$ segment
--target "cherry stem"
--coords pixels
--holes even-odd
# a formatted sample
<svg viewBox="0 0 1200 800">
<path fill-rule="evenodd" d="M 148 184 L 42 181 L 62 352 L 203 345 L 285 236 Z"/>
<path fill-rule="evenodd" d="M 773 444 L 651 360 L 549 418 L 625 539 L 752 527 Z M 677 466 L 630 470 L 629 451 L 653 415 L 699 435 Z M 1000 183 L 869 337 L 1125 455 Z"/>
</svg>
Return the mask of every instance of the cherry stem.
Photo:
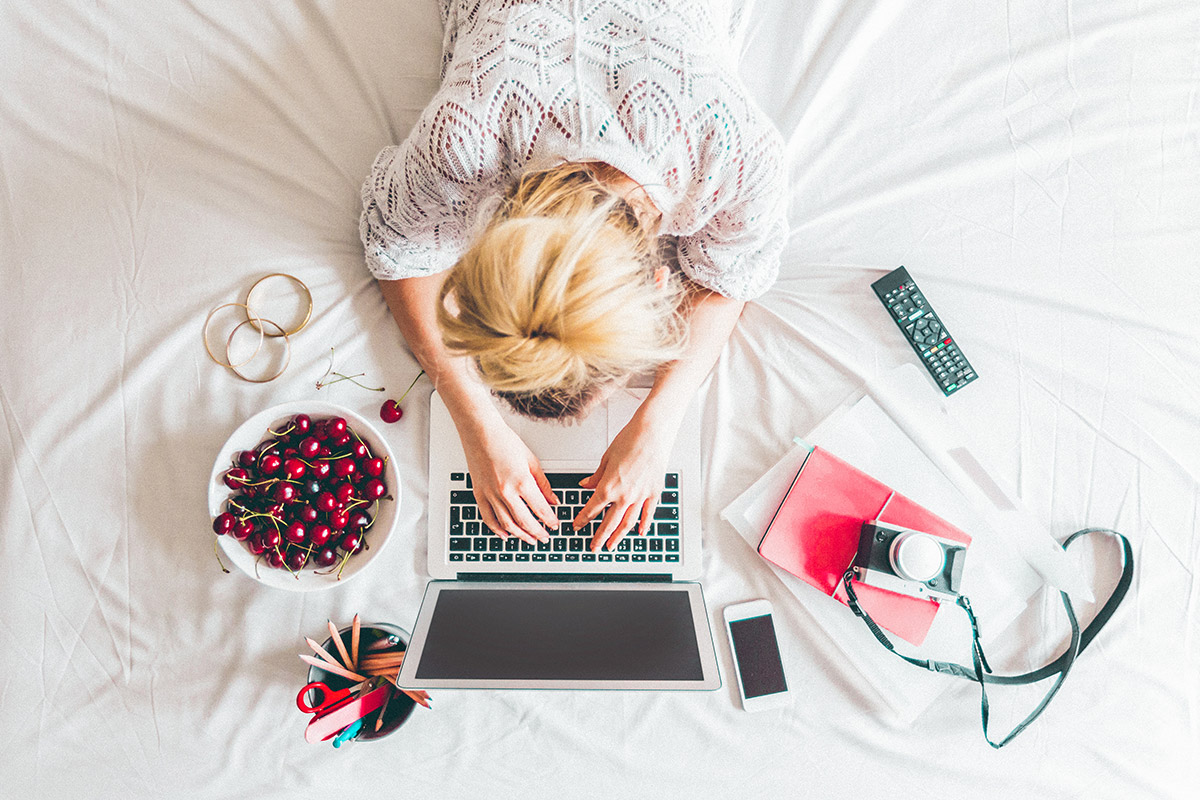
<svg viewBox="0 0 1200 800">
<path fill-rule="evenodd" d="M 268 428 L 268 432 L 275 436 L 280 437 L 284 436 L 291 432 L 295 428 L 295 424 L 293 421 L 287 428 L 283 430 L 278 432 Z"/>
<path fill-rule="evenodd" d="M 218 550 L 218 542 L 217 537 L 214 537 L 214 546 L 213 544 L 214 554 L 224 574 L 228 574 L 230 571 L 226 568 L 221 559 Z"/>
<path fill-rule="evenodd" d="M 353 554 L 350 552 L 346 552 L 342 560 L 342 562 L 337 572 L 337 580 L 341 580 L 341 574 L 349 558 Z"/>
<path fill-rule="evenodd" d="M 333 365 L 334 353 L 334 349 L 332 346 L 330 349 L 329 363 L 326 372 L 316 381 L 318 389 L 321 387 L 321 381 L 331 373 Z"/>
<path fill-rule="evenodd" d="M 338 376 L 336 379 L 327 381 L 318 380 L 315 388 L 319 389 L 347 380 L 362 388 L 372 391 L 381 392 L 385 391 L 385 387 L 370 387 L 356 380 L 356 378 L 365 376 L 365 373 L 361 373 L 351 376 L 336 372 L 331 374 Z"/>
<path fill-rule="evenodd" d="M 277 478 L 271 478 L 266 480 L 255 483 L 246 483 L 246 486 L 259 486 L 273 483 L 281 480 Z"/>
<path fill-rule="evenodd" d="M 239 519 L 240 522 L 245 522 L 246 520 L 258 517 L 265 517 L 276 522 L 276 527 L 278 527 L 278 522 L 282 521 L 281 519 L 272 515 L 260 512 L 250 512 Z"/>
<path fill-rule="evenodd" d="M 417 381 L 421 376 L 425 374 L 425 371 L 422 369 L 414 379 L 408 388 L 401 396 L 396 402 L 397 407 L 400 404 L 411 390 Z"/>
<path fill-rule="evenodd" d="M 373 457 L 369 447 L 351 427 L 350 432 L 359 443 L 364 445 L 367 449 L 367 457 L 369 458 Z"/>
<path fill-rule="evenodd" d="M 275 551 L 278 554 L 283 558 L 283 566 L 299 581 L 299 576 L 287 563 L 286 559 L 280 551 L 278 546 L 276 546 Z"/>
</svg>

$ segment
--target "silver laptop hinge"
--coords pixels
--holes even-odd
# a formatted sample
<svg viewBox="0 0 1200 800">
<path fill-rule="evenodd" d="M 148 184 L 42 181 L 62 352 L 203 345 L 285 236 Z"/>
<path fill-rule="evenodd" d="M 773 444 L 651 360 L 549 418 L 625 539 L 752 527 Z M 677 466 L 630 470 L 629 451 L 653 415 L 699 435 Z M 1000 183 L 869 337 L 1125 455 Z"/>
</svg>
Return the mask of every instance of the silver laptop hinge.
<svg viewBox="0 0 1200 800">
<path fill-rule="evenodd" d="M 497 582 L 590 582 L 594 583 L 607 582 L 657 582 L 668 583 L 673 580 L 670 574 L 650 574 L 632 573 L 624 574 L 602 573 L 500 573 L 472 572 L 470 573 L 457 573 L 457 579 L 464 581 Z"/>
</svg>

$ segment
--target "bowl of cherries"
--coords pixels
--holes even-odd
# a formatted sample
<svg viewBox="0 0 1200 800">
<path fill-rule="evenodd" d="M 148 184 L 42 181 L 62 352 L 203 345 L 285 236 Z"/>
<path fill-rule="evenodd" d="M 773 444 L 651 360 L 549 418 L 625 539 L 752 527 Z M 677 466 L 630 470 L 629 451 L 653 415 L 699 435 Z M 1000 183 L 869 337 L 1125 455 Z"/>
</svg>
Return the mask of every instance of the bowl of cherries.
<svg viewBox="0 0 1200 800">
<path fill-rule="evenodd" d="M 388 444 L 367 419 L 347 409 L 328 403 L 305 401 L 278 405 L 252 416 L 236 429 L 217 454 L 209 484 L 208 504 L 218 548 L 236 566 L 251 577 L 270 586 L 297 591 L 312 591 L 339 585 L 360 572 L 382 549 L 397 522 L 400 499 L 399 472 Z"/>
</svg>

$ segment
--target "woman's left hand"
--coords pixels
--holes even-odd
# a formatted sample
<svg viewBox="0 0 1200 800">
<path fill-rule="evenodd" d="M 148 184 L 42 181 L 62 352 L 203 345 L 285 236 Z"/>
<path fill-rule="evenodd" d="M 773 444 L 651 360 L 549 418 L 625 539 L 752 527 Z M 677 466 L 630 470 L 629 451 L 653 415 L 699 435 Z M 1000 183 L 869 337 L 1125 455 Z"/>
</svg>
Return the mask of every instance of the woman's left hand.
<svg viewBox="0 0 1200 800">
<path fill-rule="evenodd" d="M 678 426 L 656 421 L 646 414 L 644 405 L 609 445 L 595 473 L 579 483 L 582 488 L 593 490 L 593 494 L 572 523 L 576 531 L 589 523 L 608 507 L 590 545 L 593 552 L 604 546 L 611 551 L 639 520 L 638 535 L 644 535 L 652 522 L 663 488 L 665 471 Z"/>
</svg>

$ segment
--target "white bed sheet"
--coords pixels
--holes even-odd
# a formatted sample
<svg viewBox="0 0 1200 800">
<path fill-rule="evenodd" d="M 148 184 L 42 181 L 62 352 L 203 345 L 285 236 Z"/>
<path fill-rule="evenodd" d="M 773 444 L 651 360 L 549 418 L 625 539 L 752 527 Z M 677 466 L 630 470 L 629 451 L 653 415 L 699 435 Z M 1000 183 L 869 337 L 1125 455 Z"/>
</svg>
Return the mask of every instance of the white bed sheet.
<svg viewBox="0 0 1200 800">
<path fill-rule="evenodd" d="M 305 674 L 294 654 L 333 617 L 411 622 L 423 590 L 427 384 L 414 391 L 403 420 L 386 431 L 400 459 L 406 500 L 394 541 L 369 570 L 343 588 L 304 596 L 264 589 L 213 564 L 203 490 L 213 454 L 239 421 L 277 401 L 323 398 L 372 415 L 380 397 L 344 384 L 316 392 L 331 345 L 339 362 L 399 392 L 417 370 L 363 265 L 356 230 L 359 184 L 378 149 L 401 139 L 435 88 L 441 38 L 435 2 L 199 3 L 0 3 L 0 560 L 0 795 L 7 797 L 335 797 L 349 789 L 421 797 L 779 796 L 1184 797 L 1198 784 L 1200 560 L 1200 323 L 1200 214 L 1200 7 L 1189 0 L 1132 3 L 762 0 L 754 7 L 744 64 L 748 84 L 788 139 L 792 233 L 778 287 L 746 313 L 705 392 L 706 589 L 726 686 L 703 694 L 444 692 L 387 741 L 340 750 L 305 744 L 293 698 Z M 897 723 L 855 679 L 832 642 L 717 514 L 803 434 L 872 378 L 912 357 L 867 287 L 900 262 L 912 270 L 983 377 L 948 403 L 977 439 L 980 457 L 1062 536 L 1085 525 L 1118 527 L 1133 539 L 1138 568 L 1130 595 L 1041 720 L 1003 752 L 981 741 L 975 688 L 965 682 L 910 726 Z M 199 340 L 204 314 L 273 270 L 294 273 L 312 286 L 318 310 L 280 381 L 247 385 L 209 362 Z M 772 599 L 796 700 L 789 709 L 750 716 L 737 709 L 720 607 L 752 596 Z M 1048 599 L 1001 660 L 1012 668 L 1047 656 L 1041 621 L 1061 623 Z M 1035 692 L 994 693 L 995 725 L 1020 719 Z M 1099 553 L 1099 571 L 1112 580 L 1111 553 Z"/>
</svg>

